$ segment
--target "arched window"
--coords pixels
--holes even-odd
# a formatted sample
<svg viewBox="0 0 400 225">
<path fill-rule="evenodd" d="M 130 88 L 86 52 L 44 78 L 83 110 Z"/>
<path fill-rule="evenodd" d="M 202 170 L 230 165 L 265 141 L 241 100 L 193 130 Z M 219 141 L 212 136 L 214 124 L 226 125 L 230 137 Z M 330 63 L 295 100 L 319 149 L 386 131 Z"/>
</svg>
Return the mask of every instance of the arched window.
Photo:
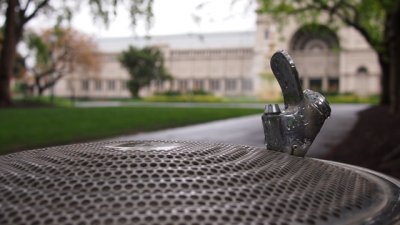
<svg viewBox="0 0 400 225">
<path fill-rule="evenodd" d="M 368 70 L 365 66 L 362 66 L 358 67 L 358 68 L 356 72 L 356 75 L 359 76 L 365 76 L 369 74 Z"/>
<path fill-rule="evenodd" d="M 298 29 L 293 35 L 289 44 L 290 52 L 300 72 L 301 78 L 303 78 L 305 87 L 315 91 L 332 92 L 338 92 L 339 88 L 339 73 L 340 75 L 339 67 L 339 51 L 334 51 L 339 49 L 339 39 L 335 32 L 326 26 L 315 24 L 308 24 Z"/>
<path fill-rule="evenodd" d="M 304 51 L 317 52 L 335 49 L 339 47 L 339 40 L 337 36 L 334 31 L 327 27 L 322 25 L 310 24 L 311 25 L 306 25 L 297 30 L 293 36 L 290 43 L 290 49 L 293 51 Z"/>
</svg>

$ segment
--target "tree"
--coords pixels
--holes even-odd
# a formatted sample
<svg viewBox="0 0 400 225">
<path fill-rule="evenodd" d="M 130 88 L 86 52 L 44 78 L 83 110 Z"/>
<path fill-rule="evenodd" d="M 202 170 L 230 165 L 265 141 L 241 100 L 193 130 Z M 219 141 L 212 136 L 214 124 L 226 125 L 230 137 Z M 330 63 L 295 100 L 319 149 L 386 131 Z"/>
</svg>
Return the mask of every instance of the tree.
<svg viewBox="0 0 400 225">
<path fill-rule="evenodd" d="M 138 49 L 134 47 L 130 46 L 128 50 L 122 52 L 119 58 L 121 65 L 127 69 L 132 79 L 129 82 L 129 89 L 133 97 L 139 97 L 139 93 L 140 89 L 150 84 L 154 80 L 162 81 L 167 80 L 172 78 L 167 71 L 164 66 L 164 59 L 162 53 L 159 49 L 152 47 L 146 47 L 142 49 Z"/>
<path fill-rule="evenodd" d="M 21 40 L 26 26 L 29 22 L 38 17 L 38 15 L 44 14 L 51 19 L 50 15 L 53 15 L 55 23 L 71 19 L 73 12 L 76 12 L 82 2 L 86 2 L 91 7 L 92 13 L 95 18 L 99 18 L 107 25 L 113 14 L 116 15 L 116 7 L 123 4 L 130 11 L 133 26 L 139 16 L 145 16 L 149 25 L 152 14 L 152 7 L 153 0 L 89 0 L 85 1 L 67 0 L 63 1 L 51 0 L 0 0 L 0 15 L 5 15 L 4 26 L 4 33 L 3 46 L 0 51 L 0 107 L 11 105 L 10 83 L 17 53 L 16 47 Z"/>
<path fill-rule="evenodd" d="M 13 71 L 12 76 L 13 74 L 13 78 L 19 79 L 24 77 L 26 73 L 26 68 L 25 61 L 24 57 L 17 53 L 16 56 L 14 65 L 12 71 Z M 1 51 L 3 44 L 4 38 L 3 34 L 3 30 L 0 29 L 0 51 Z"/>
<path fill-rule="evenodd" d="M 78 71 L 82 74 L 86 74 L 91 71 L 97 72 L 100 68 L 100 59 L 99 59 L 96 46 L 89 37 L 70 28 L 64 28 L 56 27 L 56 28 L 46 30 L 38 34 L 34 33 L 27 35 L 27 46 L 34 55 L 35 63 L 32 67 L 27 69 L 33 77 L 34 83 L 29 87 L 41 96 L 45 90 L 52 87 L 62 78 L 66 75 L 71 74 Z"/>
<path fill-rule="evenodd" d="M 279 1 L 273 0 L 260 0 L 260 6 L 259 13 L 264 13 L 270 15 L 278 21 L 282 21 L 288 15 L 295 16 L 297 20 L 306 23 L 316 23 L 320 17 L 322 12 L 328 15 L 327 25 L 344 25 L 352 27 L 361 34 L 372 48 L 377 53 L 382 74 L 381 79 L 381 105 L 390 105 L 392 112 L 400 112 L 400 25 L 400 0 L 383 0 L 379 1 L 373 0 L 303 0 L 295 1 L 283 0 Z"/>
</svg>

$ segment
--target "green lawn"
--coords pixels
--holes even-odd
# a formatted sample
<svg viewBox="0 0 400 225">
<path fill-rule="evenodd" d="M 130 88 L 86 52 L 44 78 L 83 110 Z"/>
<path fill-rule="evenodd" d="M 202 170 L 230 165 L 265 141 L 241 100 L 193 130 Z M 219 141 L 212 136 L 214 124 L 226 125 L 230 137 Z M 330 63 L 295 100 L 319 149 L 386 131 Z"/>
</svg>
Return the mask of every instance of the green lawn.
<svg viewBox="0 0 400 225">
<path fill-rule="evenodd" d="M 81 141 L 85 141 L 111 137 L 124 134 L 132 134 L 141 131 L 147 131 L 170 127 L 175 127 L 215 120 L 252 114 L 262 113 L 262 109 L 243 109 L 201 108 L 138 108 L 44 108 L 22 109 L 8 109 L 0 110 L 0 154 L 18 150 L 62 144 L 67 144 Z"/>
</svg>

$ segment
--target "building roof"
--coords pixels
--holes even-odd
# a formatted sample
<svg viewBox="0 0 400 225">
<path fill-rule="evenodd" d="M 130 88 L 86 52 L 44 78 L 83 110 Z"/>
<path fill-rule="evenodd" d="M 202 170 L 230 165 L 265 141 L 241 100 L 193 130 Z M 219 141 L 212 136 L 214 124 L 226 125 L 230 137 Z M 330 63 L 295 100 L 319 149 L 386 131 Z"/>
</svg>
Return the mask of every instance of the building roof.
<svg viewBox="0 0 400 225">
<path fill-rule="evenodd" d="M 213 33 L 199 34 L 189 34 L 167 35 L 147 37 L 132 37 L 110 38 L 102 38 L 96 40 L 100 51 L 106 53 L 118 53 L 127 49 L 131 45 L 136 47 L 140 47 L 160 45 L 165 45 L 172 49 L 199 49 L 222 48 L 236 48 L 253 47 L 255 42 L 255 31 L 246 31 L 244 32 Z"/>
</svg>

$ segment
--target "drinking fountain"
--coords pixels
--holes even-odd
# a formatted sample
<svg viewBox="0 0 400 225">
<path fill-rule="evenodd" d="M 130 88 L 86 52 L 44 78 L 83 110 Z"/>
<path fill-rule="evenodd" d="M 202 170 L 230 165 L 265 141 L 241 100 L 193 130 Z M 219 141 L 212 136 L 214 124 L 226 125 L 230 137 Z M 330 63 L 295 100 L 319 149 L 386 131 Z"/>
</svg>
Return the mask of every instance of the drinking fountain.
<svg viewBox="0 0 400 225">
<path fill-rule="evenodd" d="M 301 91 L 297 70 L 292 60 L 286 52 L 280 50 L 271 58 L 271 67 L 282 89 L 285 105 L 282 109 L 276 104 L 268 104 L 262 117 L 266 148 L 218 143 L 173 141 L 103 141 L 68 145 L 23 151 L 0 156 L 0 224 L 80 224 L 84 225 L 109 224 L 195 225 L 206 224 L 266 224 L 277 225 L 302 224 L 400 224 L 400 181 L 380 173 L 346 164 L 303 157 L 326 119 L 330 114 L 330 107 L 323 96 L 310 90 Z"/>
</svg>

